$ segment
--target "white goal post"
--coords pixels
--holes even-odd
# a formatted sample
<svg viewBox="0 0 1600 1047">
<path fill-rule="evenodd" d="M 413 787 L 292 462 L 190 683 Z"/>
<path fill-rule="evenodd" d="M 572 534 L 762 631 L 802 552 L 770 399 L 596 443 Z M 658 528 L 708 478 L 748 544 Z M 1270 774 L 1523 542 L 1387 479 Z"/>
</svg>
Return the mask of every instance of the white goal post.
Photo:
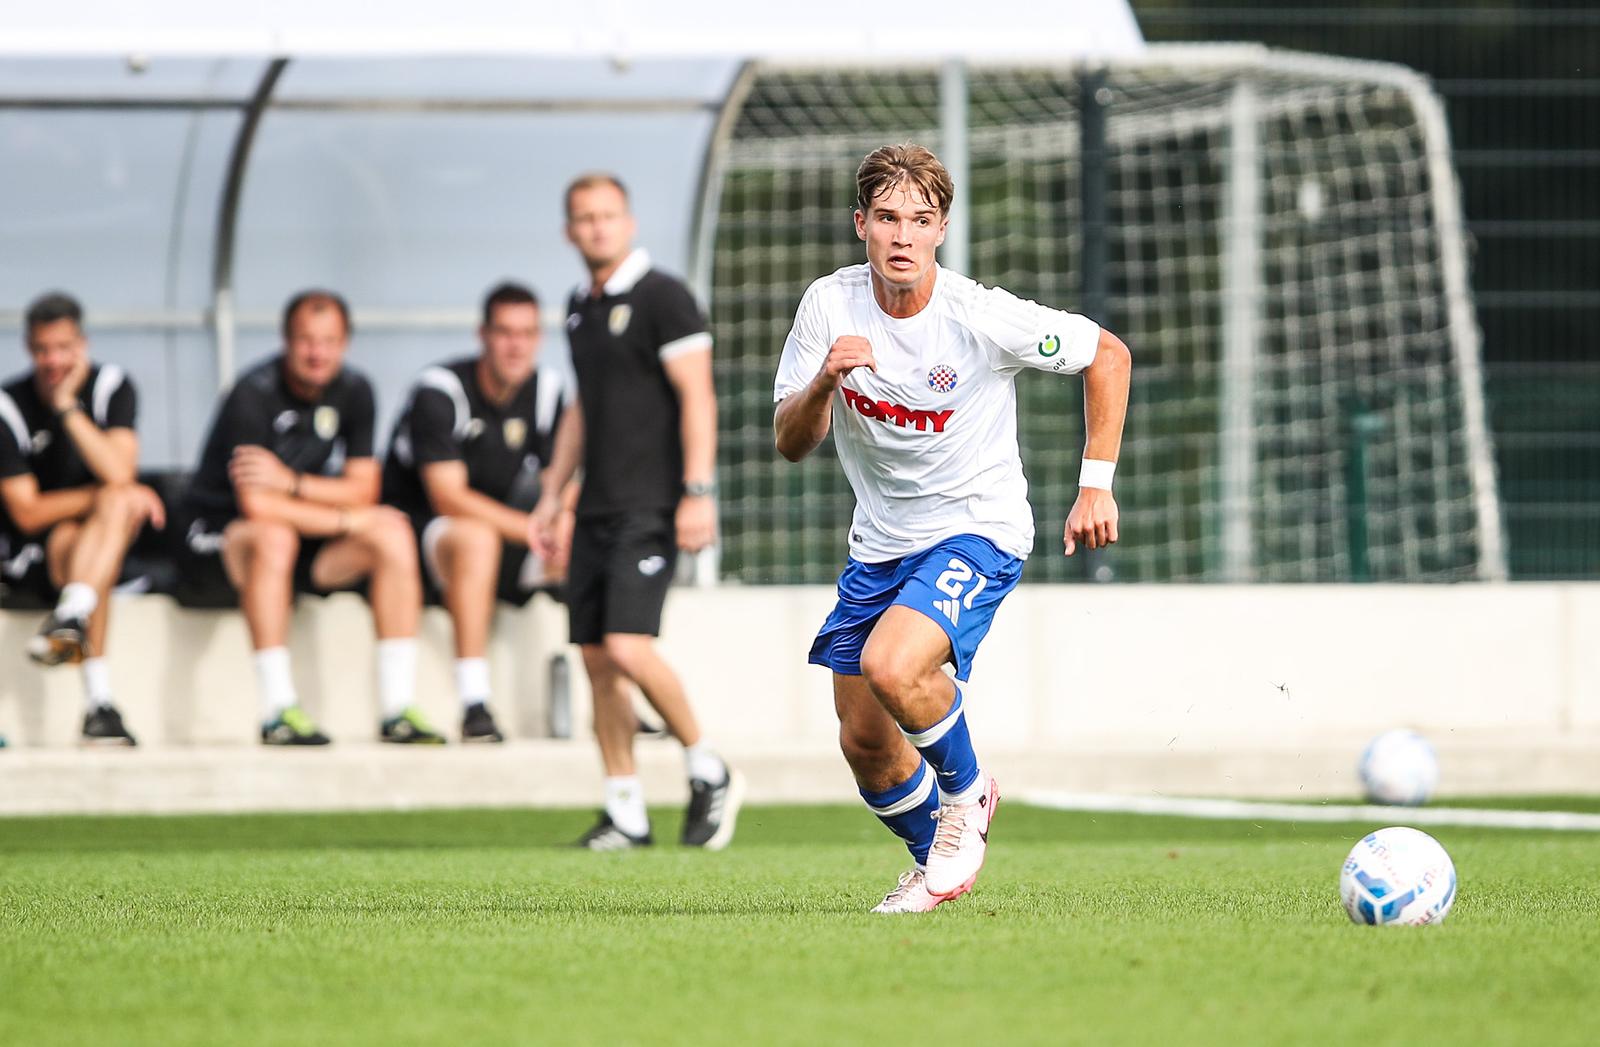
<svg viewBox="0 0 1600 1047">
<path fill-rule="evenodd" d="M 1399 66 L 1238 46 L 1155 46 L 1140 56 L 1051 67 L 748 65 L 734 85 L 709 147 L 691 276 L 711 307 L 722 407 L 723 577 L 748 582 L 828 582 L 837 573 L 852 499 L 828 447 L 798 468 L 776 459 L 770 437 L 772 373 L 796 303 L 810 280 L 863 257 L 850 225 L 855 164 L 876 145 L 915 139 L 965 173 L 947 257 L 967 257 L 970 276 L 1056 306 L 1085 311 L 1125 338 L 1135 353 L 1135 394 L 1118 481 L 1124 540 L 1104 562 L 1104 574 L 1122 580 L 1291 581 L 1504 579 L 1505 557 L 1460 204 L 1442 105 L 1423 76 Z M 1073 496 L 1082 427 L 1077 384 L 1029 375 L 1019 380 L 1020 433 L 1040 538 L 1028 577 L 1052 581 L 1083 577 L 1056 552 L 1061 522 Z"/>
</svg>

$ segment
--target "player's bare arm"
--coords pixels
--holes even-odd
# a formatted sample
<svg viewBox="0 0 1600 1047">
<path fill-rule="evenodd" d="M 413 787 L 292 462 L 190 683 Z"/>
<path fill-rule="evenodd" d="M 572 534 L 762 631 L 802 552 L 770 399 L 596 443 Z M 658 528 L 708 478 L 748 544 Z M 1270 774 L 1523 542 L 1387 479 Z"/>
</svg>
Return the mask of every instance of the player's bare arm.
<svg viewBox="0 0 1600 1047">
<path fill-rule="evenodd" d="M 1085 460 L 1115 463 L 1119 457 L 1128 400 L 1131 374 L 1131 354 L 1123 341 L 1102 329 L 1094 361 L 1084 370 L 1086 443 L 1083 456 Z M 1071 557 L 1080 543 L 1090 549 L 1104 548 L 1118 541 L 1118 509 L 1110 488 L 1080 486 L 1079 494 L 1067 518 L 1064 533 L 1064 553 Z"/>
<path fill-rule="evenodd" d="M 375 458 L 350 459 L 342 477 L 313 476 L 292 471 L 267 449 L 256 446 L 237 447 L 229 465 L 229 473 L 242 514 L 249 519 L 283 521 L 302 534 L 321 537 L 341 537 L 359 534 L 386 510 L 376 505 L 381 475 Z"/>
<path fill-rule="evenodd" d="M 44 389 L 49 404 L 60 418 L 64 431 L 72 441 L 85 466 L 102 484 L 132 484 L 136 478 L 138 448 L 136 434 L 130 429 L 102 430 L 80 406 L 79 397 L 91 369 L 87 357 L 82 357 L 58 381 Z"/>
<path fill-rule="evenodd" d="M 479 520 L 489 525 L 506 541 L 519 545 L 528 544 L 530 514 L 516 510 L 470 487 L 468 467 L 464 461 L 455 460 L 429 463 L 421 468 L 420 475 L 431 506 L 438 515 Z"/>
<path fill-rule="evenodd" d="M 799 462 L 818 447 L 830 429 L 832 398 L 845 376 L 858 367 L 866 367 L 876 373 L 877 369 L 871 345 L 866 338 L 851 335 L 836 339 L 816 376 L 800 392 L 786 397 L 777 405 L 774 418 L 775 441 L 779 453 L 790 462 Z"/>
<path fill-rule="evenodd" d="M 165 506 L 158 494 L 150 487 L 137 483 L 138 439 L 134 430 L 122 426 L 104 431 L 76 404 L 75 393 L 67 408 L 61 408 L 63 429 L 72 441 L 85 465 L 103 485 L 125 487 L 131 492 L 138 522 L 148 522 L 158 530 L 164 528 L 166 520 Z"/>
<path fill-rule="evenodd" d="M 63 521 L 81 518 L 89 513 L 94 503 L 96 486 L 92 485 L 41 492 L 35 476 L 30 472 L 0 480 L 0 503 L 18 529 L 28 535 L 37 534 Z"/>
<path fill-rule="evenodd" d="M 555 530 L 562 513 L 564 493 L 576 474 L 583 455 L 585 432 L 581 401 L 574 400 L 562 413 L 553 443 L 550 462 L 541 474 L 541 498 L 530 518 L 528 536 L 531 547 L 547 561 L 557 552 Z"/>
<path fill-rule="evenodd" d="M 349 459 L 341 476 L 334 477 L 296 472 L 285 464 L 269 449 L 255 445 L 241 445 L 235 449 L 229 463 L 229 476 L 236 489 L 254 488 L 322 505 L 354 509 L 378 504 L 381 485 L 381 470 L 375 458 Z"/>
<path fill-rule="evenodd" d="M 680 354 L 665 362 L 664 371 L 678 398 L 680 410 L 680 432 L 684 456 L 682 476 L 686 491 L 676 511 L 675 526 L 679 548 L 688 552 L 697 552 L 709 546 L 715 538 L 716 520 L 715 502 L 709 491 L 714 480 L 717 410 L 711 364 L 710 349 Z"/>
</svg>

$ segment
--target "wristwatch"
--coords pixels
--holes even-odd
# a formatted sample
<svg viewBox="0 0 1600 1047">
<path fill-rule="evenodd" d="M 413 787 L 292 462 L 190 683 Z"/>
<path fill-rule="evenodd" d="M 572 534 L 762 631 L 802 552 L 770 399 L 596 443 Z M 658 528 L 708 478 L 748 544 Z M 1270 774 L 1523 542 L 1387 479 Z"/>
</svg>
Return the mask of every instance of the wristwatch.
<svg viewBox="0 0 1600 1047">
<path fill-rule="evenodd" d="M 684 495 L 691 497 L 712 497 L 716 491 L 716 486 L 714 482 L 684 482 Z"/>
</svg>

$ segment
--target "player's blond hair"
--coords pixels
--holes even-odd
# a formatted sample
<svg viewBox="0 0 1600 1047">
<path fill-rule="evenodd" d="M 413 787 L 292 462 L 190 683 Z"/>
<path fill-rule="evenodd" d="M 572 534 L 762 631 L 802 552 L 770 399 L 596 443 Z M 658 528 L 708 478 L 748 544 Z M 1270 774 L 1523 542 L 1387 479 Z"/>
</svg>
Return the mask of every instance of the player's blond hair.
<svg viewBox="0 0 1600 1047">
<path fill-rule="evenodd" d="M 869 213 L 871 202 L 884 194 L 902 186 L 919 194 L 943 215 L 948 215 L 954 194 L 954 186 L 948 171 L 931 151 L 913 142 L 880 147 L 868 154 L 860 164 L 856 175 L 857 205 L 863 214 Z"/>
</svg>

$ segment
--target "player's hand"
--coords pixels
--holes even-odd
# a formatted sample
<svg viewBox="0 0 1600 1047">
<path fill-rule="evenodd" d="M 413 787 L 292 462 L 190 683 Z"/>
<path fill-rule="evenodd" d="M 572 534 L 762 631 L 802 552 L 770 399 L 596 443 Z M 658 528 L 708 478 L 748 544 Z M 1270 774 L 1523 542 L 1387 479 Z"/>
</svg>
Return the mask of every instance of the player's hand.
<svg viewBox="0 0 1600 1047">
<path fill-rule="evenodd" d="M 275 454 L 263 447 L 252 445 L 241 445 L 235 448 L 229 463 L 229 477 L 235 487 L 252 486 L 291 495 L 296 485 L 296 475 Z"/>
<path fill-rule="evenodd" d="M 67 410 L 77 404 L 80 393 L 88 378 L 90 367 L 87 357 L 82 357 L 63 375 L 61 379 L 48 389 L 48 394 L 51 408 L 58 413 Z"/>
<path fill-rule="evenodd" d="M 686 495 L 681 498 L 676 511 L 675 520 L 678 547 L 685 552 L 696 553 L 711 545 L 715 537 L 716 525 L 716 511 L 714 499 L 707 495 Z"/>
<path fill-rule="evenodd" d="M 1090 550 L 1106 547 L 1118 541 L 1118 508 L 1110 490 L 1097 488 L 1080 488 L 1078 496 L 1067 518 L 1064 534 L 1065 555 L 1072 556 L 1080 542 Z"/>
<path fill-rule="evenodd" d="M 858 367 L 867 367 L 876 373 L 877 369 L 871 345 L 867 339 L 859 336 L 840 336 L 831 347 L 818 376 L 831 388 L 837 388 L 843 377 Z"/>
<path fill-rule="evenodd" d="M 575 527 L 575 513 L 568 509 L 563 509 L 558 512 L 552 528 L 552 542 L 553 550 L 550 556 L 542 558 L 544 566 L 544 578 L 547 583 L 557 584 L 565 580 L 569 566 L 573 534 Z"/>
<path fill-rule="evenodd" d="M 542 497 L 529 517 L 528 526 L 528 545 L 546 563 L 552 562 L 559 550 L 558 545 L 557 523 L 563 511 L 559 497 Z M 570 544 L 570 530 L 567 539 Z"/>
<path fill-rule="evenodd" d="M 136 507 L 137 516 L 140 523 L 146 523 L 158 530 L 164 529 L 166 522 L 166 510 L 162 500 L 155 490 L 143 484 L 134 484 L 131 488 Z"/>
</svg>

